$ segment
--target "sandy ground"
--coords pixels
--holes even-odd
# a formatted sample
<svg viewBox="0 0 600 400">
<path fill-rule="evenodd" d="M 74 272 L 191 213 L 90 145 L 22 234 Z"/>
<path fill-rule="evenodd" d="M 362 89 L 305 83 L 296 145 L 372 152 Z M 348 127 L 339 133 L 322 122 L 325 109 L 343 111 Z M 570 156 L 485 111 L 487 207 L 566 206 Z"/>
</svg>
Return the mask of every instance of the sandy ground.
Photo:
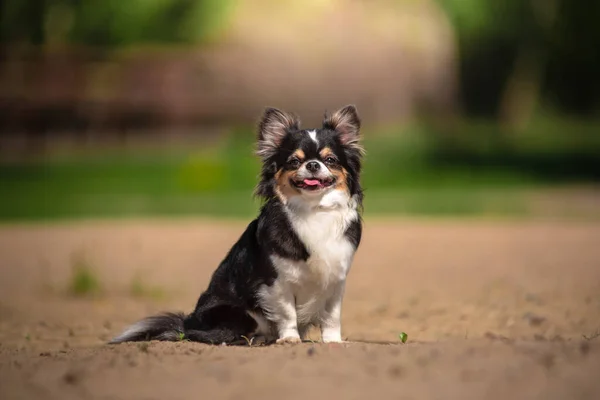
<svg viewBox="0 0 600 400">
<path fill-rule="evenodd" d="M 92 399 L 287 398 L 392 398 L 425 399 L 452 398 L 495 399 L 518 398 L 559 399 L 600 398 L 600 337 L 593 337 L 600 331 L 600 226 L 597 222 L 507 221 L 366 221 L 364 238 L 349 278 L 343 316 L 343 334 L 350 343 L 335 346 L 316 343 L 265 347 L 221 347 L 182 342 L 108 346 L 103 343 L 127 324 L 151 313 L 166 310 L 190 311 L 217 263 L 244 228 L 244 223 L 181 220 L 60 223 L 0 227 L 0 399 Z M 93 269 L 101 285 L 99 295 L 78 297 L 68 293 L 76 259 Z M 403 331 L 409 335 L 407 344 L 399 343 L 398 334 Z"/>
</svg>

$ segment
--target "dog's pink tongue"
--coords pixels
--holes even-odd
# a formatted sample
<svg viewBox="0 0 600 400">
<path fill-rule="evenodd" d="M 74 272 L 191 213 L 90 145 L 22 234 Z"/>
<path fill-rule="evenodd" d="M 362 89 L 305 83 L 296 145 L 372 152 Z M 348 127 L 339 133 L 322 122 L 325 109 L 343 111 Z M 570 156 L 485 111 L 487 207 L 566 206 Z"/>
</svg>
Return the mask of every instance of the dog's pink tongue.
<svg viewBox="0 0 600 400">
<path fill-rule="evenodd" d="M 313 179 L 306 179 L 305 178 L 304 183 L 309 186 L 315 186 L 320 184 L 319 180 Z"/>
</svg>

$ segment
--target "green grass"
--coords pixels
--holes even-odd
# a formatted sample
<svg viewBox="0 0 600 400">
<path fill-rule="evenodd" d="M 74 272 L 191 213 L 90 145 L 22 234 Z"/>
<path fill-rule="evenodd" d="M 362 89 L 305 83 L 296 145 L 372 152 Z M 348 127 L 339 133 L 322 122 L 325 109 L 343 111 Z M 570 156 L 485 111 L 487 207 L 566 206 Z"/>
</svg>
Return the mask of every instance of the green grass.
<svg viewBox="0 0 600 400">
<path fill-rule="evenodd" d="M 72 272 L 68 286 L 68 290 L 72 295 L 81 296 L 98 295 L 101 291 L 101 286 L 100 281 L 90 263 L 83 254 L 75 254 L 72 259 Z"/>
<path fill-rule="evenodd" d="M 495 125 L 487 123 L 471 123 L 448 127 L 420 126 L 373 135 L 365 131 L 365 145 L 367 152 L 362 179 L 366 194 L 365 207 L 367 215 L 407 214 L 428 215 L 525 215 L 531 212 L 528 195 L 531 190 L 573 184 L 597 184 L 600 176 L 600 124 L 561 120 L 557 121 L 540 121 L 532 128 L 523 132 L 504 133 Z M 35 162 L 0 165 L 0 221 L 64 218 L 197 215 L 224 217 L 251 217 L 261 204 L 251 196 L 259 170 L 259 161 L 252 155 L 254 135 L 248 130 L 237 130 L 211 148 L 186 149 L 173 153 L 137 149 L 95 153 L 75 153 L 64 156 L 50 156 Z"/>
</svg>

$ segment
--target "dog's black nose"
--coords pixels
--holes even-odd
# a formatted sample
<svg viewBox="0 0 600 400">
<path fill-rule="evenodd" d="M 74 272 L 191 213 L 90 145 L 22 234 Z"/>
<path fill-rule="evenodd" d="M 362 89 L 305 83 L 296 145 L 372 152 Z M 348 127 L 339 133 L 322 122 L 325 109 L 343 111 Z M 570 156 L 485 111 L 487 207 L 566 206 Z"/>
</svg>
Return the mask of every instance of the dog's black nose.
<svg viewBox="0 0 600 400">
<path fill-rule="evenodd" d="M 320 169 L 320 164 L 316 161 L 311 161 L 306 164 L 306 167 L 309 171 L 314 172 Z"/>
</svg>

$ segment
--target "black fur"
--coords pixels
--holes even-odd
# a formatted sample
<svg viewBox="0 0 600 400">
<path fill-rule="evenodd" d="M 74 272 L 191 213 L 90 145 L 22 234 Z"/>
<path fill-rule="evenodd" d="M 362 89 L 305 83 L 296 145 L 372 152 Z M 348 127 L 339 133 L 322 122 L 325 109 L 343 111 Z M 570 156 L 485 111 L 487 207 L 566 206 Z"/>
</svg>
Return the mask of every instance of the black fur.
<svg viewBox="0 0 600 400">
<path fill-rule="evenodd" d="M 260 181 L 255 192 L 265 201 L 257 219 L 251 222 L 214 272 L 208 287 L 198 300 L 194 311 L 188 315 L 172 313 L 146 318 L 110 342 L 119 343 L 129 341 L 160 340 L 175 341 L 185 339 L 206 343 L 236 343 L 244 336 L 248 337 L 257 327 L 257 323 L 247 312 L 263 314 L 258 303 L 257 292 L 262 285 L 272 285 L 277 277 L 277 273 L 269 258 L 274 254 L 290 260 L 308 260 L 310 254 L 291 226 L 280 199 L 274 194 L 275 174 L 280 168 L 285 168 L 286 159 L 297 149 L 302 149 L 308 158 L 319 158 L 318 151 L 327 145 L 339 159 L 339 166 L 345 168 L 348 173 L 346 182 L 351 193 L 361 204 L 362 190 L 359 182 L 361 149 L 343 144 L 340 135 L 332 124 L 325 124 L 326 128 L 319 131 L 319 149 L 306 132 L 298 130 L 298 120 L 277 110 L 267 109 L 259 127 L 259 153 L 263 158 L 263 166 Z M 360 242 L 362 229 L 360 218 L 349 226 L 345 234 L 356 248 Z M 272 124 L 267 135 L 263 133 L 267 124 Z M 277 151 L 273 152 L 274 145 Z"/>
<path fill-rule="evenodd" d="M 345 234 L 349 241 L 353 244 L 356 249 L 359 245 L 361 240 L 362 234 L 362 224 L 360 220 L 359 218 L 359 220 L 353 221 L 347 229 L 345 233 Z"/>
</svg>

